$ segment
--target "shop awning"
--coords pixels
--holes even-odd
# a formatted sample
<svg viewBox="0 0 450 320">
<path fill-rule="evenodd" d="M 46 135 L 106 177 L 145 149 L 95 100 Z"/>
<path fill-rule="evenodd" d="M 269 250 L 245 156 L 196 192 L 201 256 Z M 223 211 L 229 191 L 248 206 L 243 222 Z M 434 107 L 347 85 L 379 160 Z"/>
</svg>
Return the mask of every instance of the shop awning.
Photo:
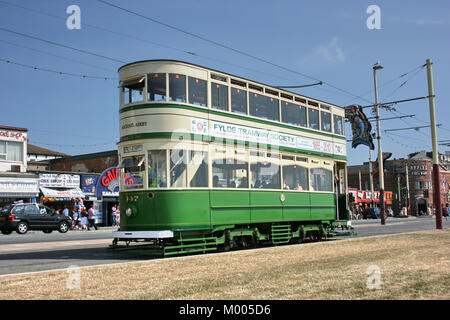
<svg viewBox="0 0 450 320">
<path fill-rule="evenodd" d="M 39 187 L 44 197 L 53 198 L 84 198 L 85 196 L 83 192 L 82 192 L 80 188 L 64 189 L 66 190 L 60 189 L 56 189 L 43 187 Z"/>
</svg>

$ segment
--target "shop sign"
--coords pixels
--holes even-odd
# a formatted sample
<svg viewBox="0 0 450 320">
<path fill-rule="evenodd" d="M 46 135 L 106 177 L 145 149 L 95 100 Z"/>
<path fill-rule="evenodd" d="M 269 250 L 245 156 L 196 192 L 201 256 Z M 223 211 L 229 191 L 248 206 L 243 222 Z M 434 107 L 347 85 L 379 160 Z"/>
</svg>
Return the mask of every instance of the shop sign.
<svg viewBox="0 0 450 320">
<path fill-rule="evenodd" d="M 99 177 L 98 175 L 82 175 L 81 178 L 81 190 L 86 194 L 95 194 L 95 190 L 97 182 L 97 181 Z"/>
<path fill-rule="evenodd" d="M 17 178 L 19 179 L 9 178 L 2 178 L 0 181 L 0 191 L 3 195 L 20 194 L 28 193 L 33 194 L 29 196 L 34 196 L 38 195 L 39 191 L 39 182 L 37 179 Z"/>
<path fill-rule="evenodd" d="M 14 131 L 6 130 L 0 130 L 0 140 L 5 141 L 17 141 L 22 142 L 27 141 L 27 133 L 25 132 Z"/>
<path fill-rule="evenodd" d="M 80 176 L 78 175 L 60 174 L 47 174 L 43 173 L 45 174 L 39 174 L 40 182 L 40 186 L 43 187 L 49 187 L 74 188 L 80 187 Z"/>
<path fill-rule="evenodd" d="M 102 174 L 98 177 L 95 189 L 95 193 L 97 197 L 106 196 L 112 196 L 119 197 L 119 189 L 120 185 L 119 181 L 120 173 L 120 168 L 114 167 L 105 170 Z M 130 175 L 126 174 L 125 177 L 125 183 L 129 184 L 133 184 L 134 182 Z"/>
</svg>

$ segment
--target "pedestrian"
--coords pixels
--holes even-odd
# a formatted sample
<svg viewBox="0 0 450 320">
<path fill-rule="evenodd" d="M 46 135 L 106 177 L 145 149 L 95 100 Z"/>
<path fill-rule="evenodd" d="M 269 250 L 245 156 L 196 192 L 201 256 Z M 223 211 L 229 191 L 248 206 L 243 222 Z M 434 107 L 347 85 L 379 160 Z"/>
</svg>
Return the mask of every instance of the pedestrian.
<svg viewBox="0 0 450 320">
<path fill-rule="evenodd" d="M 65 207 L 64 205 L 63 214 L 67 217 L 69 217 L 69 210 L 66 205 Z"/>
<path fill-rule="evenodd" d="M 446 219 L 447 221 L 448 219 L 449 214 L 450 216 L 450 208 L 448 203 L 447 203 L 445 208 L 443 208 L 443 215 Z"/>
<path fill-rule="evenodd" d="M 82 230 L 89 230 L 88 227 L 89 223 L 87 215 L 82 215 L 81 222 L 81 226 Z"/>
<path fill-rule="evenodd" d="M 74 207 L 72 212 L 73 214 L 73 224 L 72 228 L 74 229 L 78 229 L 79 218 L 78 211 L 76 207 Z"/>
<path fill-rule="evenodd" d="M 96 230 L 98 229 L 96 225 L 95 209 L 94 211 L 93 206 L 90 206 L 89 210 L 88 211 L 88 220 L 89 222 L 88 229 L 89 231 L 91 226 L 92 228 L 92 225 L 95 229 Z"/>
<path fill-rule="evenodd" d="M 113 206 L 111 210 L 112 222 L 112 226 L 116 226 L 116 209 L 117 211 L 116 205 L 113 205 Z"/>
<path fill-rule="evenodd" d="M 116 226 L 119 227 L 120 227 L 120 207 L 118 204 L 116 211 Z"/>
</svg>

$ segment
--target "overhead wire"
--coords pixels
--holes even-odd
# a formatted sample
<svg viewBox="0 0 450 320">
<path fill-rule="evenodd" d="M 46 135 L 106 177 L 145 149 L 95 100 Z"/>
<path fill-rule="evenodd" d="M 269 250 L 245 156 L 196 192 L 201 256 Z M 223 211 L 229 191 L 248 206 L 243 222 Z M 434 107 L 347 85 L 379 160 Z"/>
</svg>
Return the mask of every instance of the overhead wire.
<svg viewBox="0 0 450 320">
<path fill-rule="evenodd" d="M 0 42 L 8 44 L 12 46 L 14 46 L 43 54 L 54 57 L 73 62 L 90 67 L 103 70 L 106 71 L 116 74 L 116 70 L 107 69 L 97 65 L 89 64 L 85 62 L 70 58 L 58 55 L 45 51 L 26 46 L 21 45 L 8 41 L 1 39 L 0 38 Z"/>
<path fill-rule="evenodd" d="M 136 16 L 140 17 L 144 19 L 164 26 L 171 29 L 201 40 L 247 57 L 270 65 L 285 71 L 302 76 L 311 80 L 320 81 L 324 84 L 334 89 L 353 97 L 359 98 L 366 101 L 370 101 L 364 98 L 359 96 L 352 93 L 347 90 L 340 88 L 328 82 L 321 80 L 317 78 L 295 70 L 291 69 L 270 61 L 246 52 L 218 42 L 177 27 L 131 10 L 122 7 L 106 1 L 102 0 L 96 0 L 99 2 L 123 11 Z"/>
<path fill-rule="evenodd" d="M 100 54 L 85 50 L 66 45 L 49 40 L 38 37 L 20 32 L 16 31 L 6 28 L 0 27 L 0 31 L 3 31 L 9 33 L 18 35 L 27 38 L 47 43 L 56 46 L 72 50 L 83 53 L 89 55 L 105 59 L 115 62 L 123 64 L 127 63 L 126 62 L 122 60 L 117 59 Z"/>
<path fill-rule="evenodd" d="M 277 78 L 294 82 L 292 79 L 288 79 L 284 77 L 270 73 L 240 65 L 232 63 L 219 59 L 211 57 L 206 56 L 190 50 L 181 49 L 165 44 L 163 44 L 148 40 L 134 35 L 116 31 L 99 26 L 98 25 L 90 24 L 84 21 L 83 26 L 112 34 L 123 37 L 146 43 L 152 45 L 167 49 L 172 50 L 186 54 L 190 56 L 194 56 L 236 67 L 258 73 L 268 75 Z M 0 0 L 0 3 L 17 8 L 35 13 L 53 18 L 66 21 L 66 17 L 59 16 L 38 10 L 7 2 L 7 1 Z"/>
<path fill-rule="evenodd" d="M 96 76 L 80 74 L 72 73 L 68 72 L 64 72 L 46 68 L 38 67 L 13 61 L 9 59 L 0 58 L 0 61 L 6 62 L 8 64 L 12 64 L 23 67 L 35 70 L 36 71 L 41 71 L 58 74 L 59 75 L 69 76 L 82 78 L 85 79 L 89 79 L 108 80 L 119 80 L 116 78 L 100 76 Z"/>
</svg>

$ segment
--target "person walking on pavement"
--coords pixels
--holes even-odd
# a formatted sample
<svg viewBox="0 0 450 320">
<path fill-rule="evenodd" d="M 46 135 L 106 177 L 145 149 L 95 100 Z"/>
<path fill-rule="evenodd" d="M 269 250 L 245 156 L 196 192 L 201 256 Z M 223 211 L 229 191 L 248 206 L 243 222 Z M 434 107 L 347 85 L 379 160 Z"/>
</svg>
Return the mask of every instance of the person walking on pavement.
<svg viewBox="0 0 450 320">
<path fill-rule="evenodd" d="M 88 211 L 88 222 L 89 222 L 88 226 L 88 230 L 90 230 L 90 226 L 91 227 L 93 226 L 97 231 L 98 227 L 96 225 L 95 215 L 95 211 L 91 205 Z"/>
</svg>

